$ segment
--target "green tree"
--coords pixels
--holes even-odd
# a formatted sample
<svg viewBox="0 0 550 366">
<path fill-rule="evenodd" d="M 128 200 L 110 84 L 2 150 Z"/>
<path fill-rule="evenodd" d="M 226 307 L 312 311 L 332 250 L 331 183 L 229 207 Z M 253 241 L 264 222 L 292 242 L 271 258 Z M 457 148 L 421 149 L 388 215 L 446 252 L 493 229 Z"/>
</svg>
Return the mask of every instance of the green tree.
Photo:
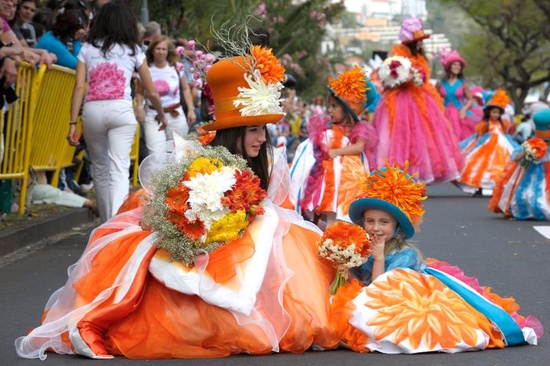
<svg viewBox="0 0 550 366">
<path fill-rule="evenodd" d="M 288 0 L 212 0 L 208 1 L 186 0 L 148 0 L 150 19 L 160 23 L 164 32 L 175 38 L 182 37 L 196 40 L 210 49 L 216 49 L 210 28 L 217 29 L 224 23 L 239 25 L 243 23 L 246 17 L 251 15 L 256 18 L 249 22 L 251 28 L 261 27 L 268 29 L 271 35 L 271 46 L 274 52 L 281 60 L 289 73 L 294 75 L 298 81 L 297 89 L 307 96 L 324 92 L 324 87 L 330 69 L 328 61 L 320 56 L 320 47 L 326 33 L 326 25 L 339 21 L 345 9 L 342 1 L 335 3 L 329 0 L 308 0 L 300 2 Z M 139 14 L 142 1 L 132 1 L 133 9 Z"/>
<path fill-rule="evenodd" d="M 483 84 L 489 87 L 504 86 L 511 96 L 518 111 L 523 107 L 523 102 L 530 89 L 540 86 L 550 81 L 550 44 L 548 36 L 549 11 L 547 1 L 531 0 L 509 0 L 497 1 L 459 0 L 440 0 L 444 3 L 453 4 L 463 10 L 476 25 L 465 32 L 462 53 L 473 69 L 482 70 Z"/>
</svg>

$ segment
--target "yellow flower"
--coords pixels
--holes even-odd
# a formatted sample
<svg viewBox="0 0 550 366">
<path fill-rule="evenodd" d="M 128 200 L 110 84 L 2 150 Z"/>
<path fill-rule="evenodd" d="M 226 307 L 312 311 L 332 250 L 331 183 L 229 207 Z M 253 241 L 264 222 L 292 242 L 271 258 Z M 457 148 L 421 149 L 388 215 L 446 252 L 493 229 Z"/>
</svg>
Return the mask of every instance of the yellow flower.
<svg viewBox="0 0 550 366">
<path fill-rule="evenodd" d="M 205 244 L 208 244 L 214 242 L 226 242 L 238 238 L 240 233 L 248 226 L 249 222 L 245 210 L 240 210 L 234 213 L 230 213 L 226 215 L 221 219 L 213 223 L 206 237 Z"/>
<path fill-rule="evenodd" d="M 193 177 L 200 173 L 204 175 L 209 175 L 215 171 L 219 171 L 224 165 L 222 161 L 214 158 L 208 159 L 210 158 L 200 157 L 193 161 L 190 165 L 188 170 L 189 174 L 189 178 Z"/>
</svg>

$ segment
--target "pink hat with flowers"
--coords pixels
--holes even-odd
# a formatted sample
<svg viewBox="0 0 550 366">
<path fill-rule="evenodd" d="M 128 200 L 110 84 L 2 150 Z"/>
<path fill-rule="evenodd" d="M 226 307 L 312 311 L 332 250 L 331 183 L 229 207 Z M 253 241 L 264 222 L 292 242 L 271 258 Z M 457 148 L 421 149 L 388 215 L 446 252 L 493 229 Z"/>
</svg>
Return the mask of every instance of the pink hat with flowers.
<svg viewBox="0 0 550 366">
<path fill-rule="evenodd" d="M 458 51 L 454 50 L 446 51 L 447 50 L 442 50 L 441 52 L 441 56 L 440 61 L 446 72 L 447 71 L 448 71 L 453 62 L 459 62 L 462 66 L 463 69 L 466 65 L 465 61 L 461 56 Z"/>
<path fill-rule="evenodd" d="M 430 37 L 430 35 L 425 33 L 423 29 L 422 21 L 418 18 L 407 18 L 403 20 L 403 22 L 399 34 L 399 40 L 404 44 L 416 42 Z"/>
</svg>

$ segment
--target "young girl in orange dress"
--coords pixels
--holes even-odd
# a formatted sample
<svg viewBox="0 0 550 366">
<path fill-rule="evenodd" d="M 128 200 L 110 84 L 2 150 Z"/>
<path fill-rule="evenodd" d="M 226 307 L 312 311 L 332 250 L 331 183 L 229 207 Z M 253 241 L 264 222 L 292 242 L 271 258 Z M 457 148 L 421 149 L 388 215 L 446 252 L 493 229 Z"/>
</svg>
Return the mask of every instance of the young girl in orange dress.
<svg viewBox="0 0 550 366">
<path fill-rule="evenodd" d="M 480 196 L 484 194 L 491 195 L 496 182 L 503 172 L 511 154 L 518 145 L 508 133 L 510 122 L 502 117 L 509 99 L 505 91 L 499 88 L 484 107 L 484 115 L 482 121 L 477 124 L 475 133 L 460 143 L 461 148 L 465 158 L 465 166 L 456 182 L 458 187 L 465 192 Z"/>
<path fill-rule="evenodd" d="M 72 268 L 67 283 L 52 295 L 46 307 L 41 325 L 15 341 L 18 356 L 45 359 L 47 350 L 62 354 L 77 354 L 97 359 L 113 358 L 114 354 L 136 359 L 225 357 L 237 353 L 266 354 L 273 352 L 303 352 L 311 348 L 330 349 L 338 346 L 339 340 L 328 319 L 329 287 L 335 272 L 330 263 L 317 257 L 317 242 L 322 231 L 292 211 L 281 207 L 289 181 L 287 157 L 269 144 L 265 124 L 278 122 L 283 116 L 279 98 L 285 70 L 268 49 L 247 45 L 250 51 L 220 61 L 213 65 L 206 75 L 214 100 L 216 120 L 203 126 L 206 131 L 217 131 L 208 147 L 175 136 L 175 150 L 164 160 L 152 155 L 141 164 L 140 179 L 152 196 L 146 205 L 116 216 L 95 230 L 82 256 Z M 150 178 L 145 174 L 148 164 L 157 165 Z M 255 103 L 261 93 L 263 103 Z"/>
<path fill-rule="evenodd" d="M 414 180 L 414 175 L 410 176 L 396 164 L 392 166 L 387 165 L 372 172 L 363 186 L 360 198 L 351 203 L 350 216 L 354 223 L 361 226 L 371 236 L 370 255 L 366 263 L 350 271 L 353 279 L 339 289 L 331 301 L 331 317 L 342 338 L 342 342 L 355 351 L 362 352 L 376 351 L 384 353 L 458 352 L 525 344 L 537 344 L 537 340 L 544 334 L 542 324 L 533 316 L 523 317 L 516 312 L 519 307 L 512 298 L 503 298 L 491 292 L 489 288 L 480 286 L 476 278 L 466 276 L 459 268 L 430 258 L 425 260 L 421 252 L 407 240 L 413 237 L 424 213 L 425 185 Z"/>
<path fill-rule="evenodd" d="M 392 47 L 391 55 L 378 70 L 378 75 L 385 89 L 374 113 L 372 123 L 378 137 L 378 142 L 375 152 L 375 162 L 371 168 L 383 166 L 388 158 L 390 163 L 398 163 L 402 165 L 405 161 L 409 161 L 410 171 L 418 174 L 418 179 L 424 184 L 451 181 L 457 178 L 463 166 L 463 159 L 458 146 L 458 140 L 454 134 L 452 126 L 444 114 L 444 107 L 440 96 L 429 80 L 430 72 L 428 61 L 424 55 L 423 40 L 430 36 L 424 32 L 420 18 L 408 18 L 403 21 L 399 36 L 402 43 Z"/>
<path fill-rule="evenodd" d="M 338 75 L 338 79 L 329 78 L 328 116 L 322 114 L 311 117 L 308 123 L 309 139 L 298 145 L 291 167 L 291 185 L 289 197 L 299 213 L 314 222 L 328 225 L 336 219 L 348 220 L 347 209 L 358 187 L 357 182 L 368 175 L 370 162 L 373 158 L 373 150 L 376 143 L 376 135 L 371 125 L 366 119 L 366 112 L 371 103 L 377 99 L 377 90 L 358 66 Z"/>
<path fill-rule="evenodd" d="M 547 147 L 550 143 L 550 108 L 536 112 L 533 116 L 533 120 L 536 126 L 536 137 L 528 139 L 514 151 L 502 176 L 497 182 L 493 195 L 488 205 L 489 210 L 498 213 L 502 213 L 505 217 L 520 220 L 532 219 L 550 221 L 550 151 Z"/>
</svg>

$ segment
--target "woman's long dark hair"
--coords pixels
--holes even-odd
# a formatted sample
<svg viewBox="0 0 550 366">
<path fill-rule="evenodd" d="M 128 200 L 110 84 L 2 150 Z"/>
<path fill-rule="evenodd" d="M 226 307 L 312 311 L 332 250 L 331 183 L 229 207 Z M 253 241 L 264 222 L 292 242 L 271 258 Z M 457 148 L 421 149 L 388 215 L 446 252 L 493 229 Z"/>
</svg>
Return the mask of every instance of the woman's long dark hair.
<svg viewBox="0 0 550 366">
<path fill-rule="evenodd" d="M 413 56 L 417 56 L 420 55 L 426 59 L 427 59 L 425 53 L 424 49 L 422 46 L 419 51 L 417 48 L 417 45 L 418 41 L 415 42 L 411 43 L 407 43 L 406 45 L 409 49 L 411 53 Z"/>
<path fill-rule="evenodd" d="M 272 158 L 272 149 L 271 142 L 266 129 L 264 125 L 263 128 L 266 134 L 266 142 L 261 147 L 258 156 L 254 158 L 247 156 L 244 142 L 244 138 L 246 131 L 246 126 L 242 127 L 237 127 L 226 129 L 216 131 L 215 137 L 210 144 L 212 146 L 224 146 L 232 153 L 243 157 L 247 161 L 248 165 L 252 170 L 260 179 L 262 188 L 267 190 L 269 185 L 269 179 L 270 175 L 269 162 Z"/>
<path fill-rule="evenodd" d="M 87 41 L 91 43 L 95 48 L 100 48 L 103 57 L 116 45 L 126 46 L 132 50 L 130 55 L 134 57 L 139 47 L 139 33 L 137 25 L 137 19 L 129 6 L 121 2 L 109 2 L 102 6 L 97 17 L 95 19 L 88 35 Z"/>
</svg>

